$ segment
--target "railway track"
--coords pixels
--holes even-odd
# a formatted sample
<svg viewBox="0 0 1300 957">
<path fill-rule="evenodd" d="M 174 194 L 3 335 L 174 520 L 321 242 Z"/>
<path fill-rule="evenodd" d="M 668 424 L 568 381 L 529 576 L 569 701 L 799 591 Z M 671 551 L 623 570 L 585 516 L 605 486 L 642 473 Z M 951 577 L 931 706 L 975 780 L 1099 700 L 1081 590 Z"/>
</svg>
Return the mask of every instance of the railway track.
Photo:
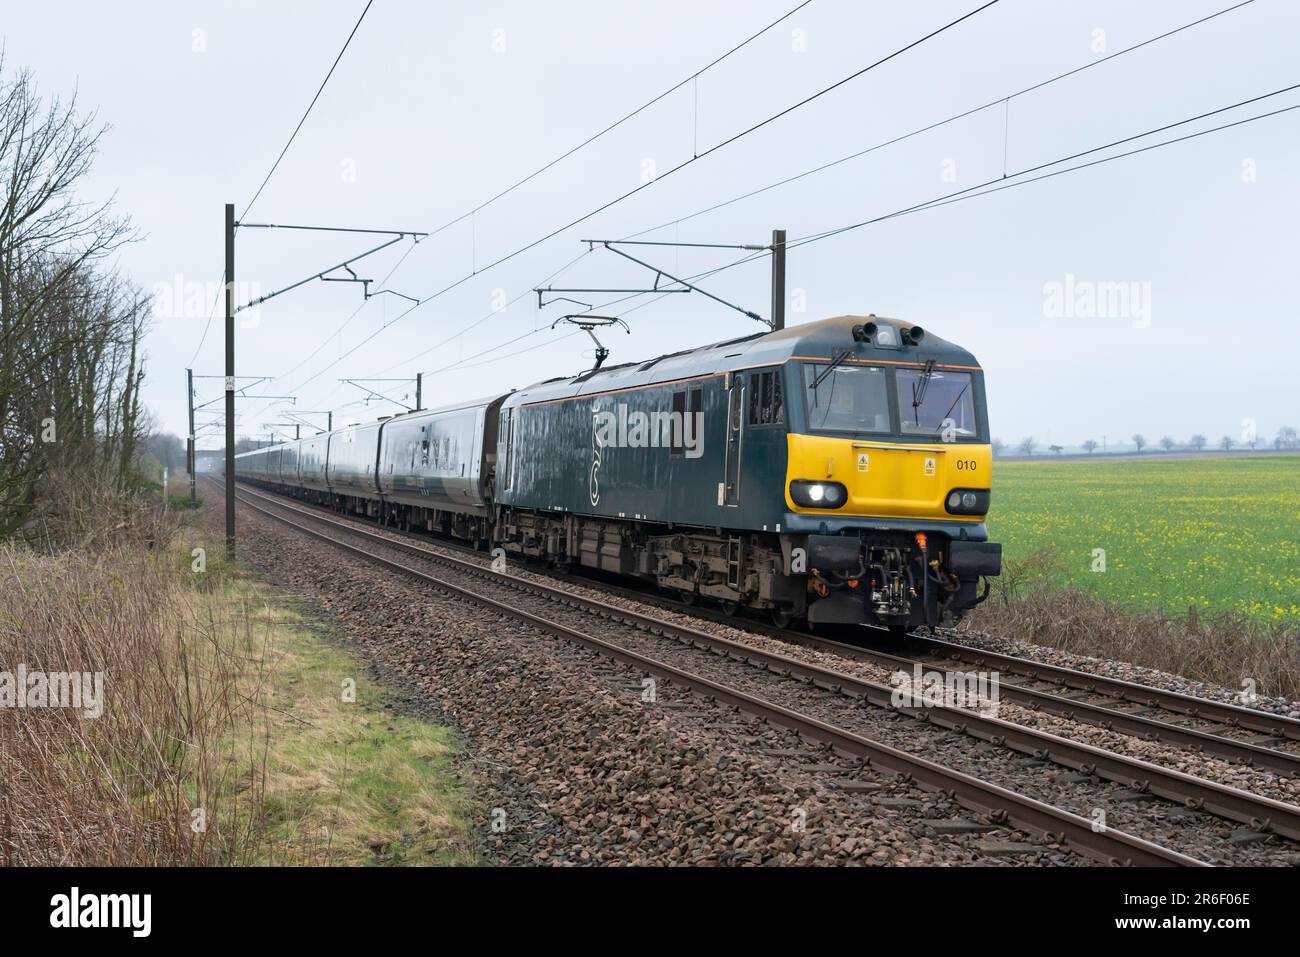
<svg viewBox="0 0 1300 957">
<path fill-rule="evenodd" d="M 1300 776 L 1300 754 L 1121 709 L 1114 704 L 1128 704 L 1207 720 L 1228 728 L 1243 728 L 1264 733 L 1270 741 L 1295 741 L 1300 724 L 1292 719 L 1045 664 L 917 635 L 908 637 L 930 654 L 903 656 L 787 629 L 773 629 L 771 633 L 789 642 L 894 669 L 909 669 L 918 664 L 941 675 L 983 669 L 1014 675 L 1055 688 L 1076 689 L 1091 697 L 1072 697 L 1000 678 L 999 689 L 1001 697 L 1034 710 L 1152 741 L 1169 744 L 1242 763 L 1250 767 L 1270 770 L 1287 777 Z M 945 662 L 958 662 L 967 667 L 953 668 Z"/>
<path fill-rule="evenodd" d="M 915 636 L 922 648 L 935 656 L 981 666 L 993 666 L 1002 671 L 1022 676 L 1032 681 L 1042 682 L 1127 704 L 1170 712 L 1260 734 L 1271 740 L 1300 742 L 1300 721 L 1255 709 L 1174 692 L 1122 680 L 978 649 L 926 636 Z"/>
<path fill-rule="evenodd" d="M 596 586 L 633 600 L 653 604 L 786 642 L 893 669 L 909 669 L 918 664 L 943 676 L 951 672 L 987 669 L 1000 673 L 999 691 L 1004 698 L 1035 710 L 1154 742 L 1169 744 L 1291 777 L 1300 776 L 1300 752 L 1281 748 L 1300 741 L 1300 721 L 1283 716 L 1009 655 L 995 653 L 923 635 L 908 635 L 918 654 L 901 655 L 788 628 L 781 628 L 601 581 Z M 1125 706 L 1172 714 L 1198 722 L 1200 726 L 1185 725 L 1124 709 Z M 1277 747 L 1228 735 L 1247 731 Z M 1024 683 L 1005 680 L 1007 674 L 1023 677 Z M 948 662 L 960 662 L 965 668 L 952 668 Z M 564 575 L 570 580 L 593 581 Z"/>
<path fill-rule="evenodd" d="M 1300 753 L 1228 736 L 1232 733 L 1250 732 L 1279 745 L 1300 741 L 1300 721 L 1269 713 L 971 647 L 922 635 L 909 636 L 919 653 L 909 657 L 791 629 L 772 626 L 601 581 L 598 588 L 637 601 L 656 605 L 791 643 L 896 670 L 910 671 L 916 664 L 943 677 L 954 673 L 985 669 L 998 672 L 1001 697 L 1034 710 L 1154 742 L 1167 744 L 1293 777 L 1300 776 Z M 1200 722 L 1200 728 L 1131 711 L 1126 706 L 1167 713 Z M 438 547 L 481 556 L 464 545 L 439 541 Z M 590 584 L 592 579 L 556 573 L 557 579 Z M 309 514 L 328 514 L 311 506 L 292 503 Z M 1021 676 L 1023 683 L 1006 680 L 1006 675 Z M 282 497 L 268 497 L 277 504 L 289 505 Z M 952 668 L 948 662 L 960 662 L 965 668 Z"/>
<path fill-rule="evenodd" d="M 966 806 L 983 813 L 1002 816 L 1031 832 L 1061 840 L 1077 851 L 1102 860 L 1135 863 L 1201 863 L 1142 838 L 1107 828 L 1099 835 L 1089 819 L 941 765 L 721 683 L 428 574 L 330 536 L 284 516 L 288 513 L 426 560 L 456 568 L 482 579 L 530 592 L 595 615 L 754 664 L 802 682 L 890 709 L 891 688 L 784 656 L 484 567 L 481 563 L 442 553 L 334 518 L 318 510 L 245 488 L 241 495 L 244 504 L 297 529 L 390 568 L 523 619 L 552 634 L 573 641 L 784 726 L 886 770 L 912 776 L 919 784 L 954 793 Z M 1136 788 L 1268 832 L 1300 840 L 1300 808 L 970 711 L 922 707 L 897 709 L 901 713 L 1039 758 Z M 909 665 L 911 660 L 885 656 Z"/>
</svg>

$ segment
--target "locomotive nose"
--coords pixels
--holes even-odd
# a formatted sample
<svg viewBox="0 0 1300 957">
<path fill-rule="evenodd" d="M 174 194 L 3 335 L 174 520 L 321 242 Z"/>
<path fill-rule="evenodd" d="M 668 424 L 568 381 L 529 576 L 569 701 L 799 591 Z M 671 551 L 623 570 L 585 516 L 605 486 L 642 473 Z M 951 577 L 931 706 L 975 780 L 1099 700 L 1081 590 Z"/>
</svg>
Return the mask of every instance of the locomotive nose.
<svg viewBox="0 0 1300 957">
<path fill-rule="evenodd" d="M 950 520 L 954 519 L 977 520 L 988 512 L 991 451 L 987 445 L 905 444 L 791 433 L 788 437 L 787 505 L 792 512 L 831 513 L 840 516 Z"/>
</svg>

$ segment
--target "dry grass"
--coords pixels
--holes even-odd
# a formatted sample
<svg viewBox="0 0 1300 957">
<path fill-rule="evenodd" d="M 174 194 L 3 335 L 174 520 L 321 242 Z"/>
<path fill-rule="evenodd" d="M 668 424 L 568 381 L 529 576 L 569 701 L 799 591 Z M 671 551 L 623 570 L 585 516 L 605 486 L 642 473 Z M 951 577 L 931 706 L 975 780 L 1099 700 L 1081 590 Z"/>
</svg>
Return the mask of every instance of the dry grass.
<svg viewBox="0 0 1300 957">
<path fill-rule="evenodd" d="M 274 591 L 223 565 L 219 543 L 208 543 L 203 570 L 197 572 L 191 546 L 204 544 L 196 523 L 167 541 L 157 520 L 138 516 L 107 532 L 83 527 L 105 549 L 39 554 L 18 545 L 0 545 L 0 672 L 103 672 L 103 714 L 94 718 L 72 708 L 0 708 L 0 865 L 164 865 L 473 863 L 468 790 L 451 766 L 458 746 L 450 730 L 384 712 L 378 690 L 354 658 L 307 627 Z M 340 692 L 343 679 L 355 684 L 355 699 L 345 701 Z M 143 531 L 150 533 L 133 544 L 113 544 Z"/>
<path fill-rule="evenodd" d="M 142 486 L 137 492 L 123 493 L 104 480 L 55 468 L 42 479 L 40 498 L 31 516 L 18 535 L 25 541 L 46 554 L 75 551 L 85 554 L 104 553 L 116 549 L 155 548 L 172 540 L 179 523 L 180 513 L 163 509 L 156 493 L 161 489 Z"/>
<path fill-rule="evenodd" d="M 993 594 L 962 625 L 967 629 L 1026 641 L 1082 655 L 1114 658 L 1238 689 L 1246 679 L 1254 681 L 1257 695 L 1300 698 L 1300 628 L 1258 621 L 1233 613 L 1199 614 L 1193 605 L 1186 616 L 1174 616 L 1161 611 L 1134 611 L 1123 609 L 1079 588 L 1057 586 L 1064 561 L 1057 551 L 1042 547 L 1023 558 L 1004 561 L 1003 575 L 994 581 Z"/>
<path fill-rule="evenodd" d="M 266 672 L 250 630 L 242 642 L 230 643 L 223 627 L 205 613 L 184 572 L 166 549 L 116 546 L 91 557 L 74 552 L 44 557 L 11 545 L 0 548 L 0 664 L 12 674 L 21 663 L 30 671 L 103 673 L 103 713 L 97 718 L 69 708 L 0 708 L 0 860 L 8 864 L 88 864 L 111 865 L 211 863 L 238 860 L 248 835 L 259 829 L 257 791 L 232 796 L 218 744 L 249 706 L 238 686 L 248 675 Z"/>
</svg>

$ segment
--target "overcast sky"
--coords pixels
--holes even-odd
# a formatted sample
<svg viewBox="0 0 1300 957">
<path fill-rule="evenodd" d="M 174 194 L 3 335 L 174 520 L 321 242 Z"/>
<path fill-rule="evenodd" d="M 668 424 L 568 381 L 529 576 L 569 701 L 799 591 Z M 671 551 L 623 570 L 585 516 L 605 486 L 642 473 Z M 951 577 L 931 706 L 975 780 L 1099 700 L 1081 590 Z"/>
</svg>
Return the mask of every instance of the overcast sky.
<svg viewBox="0 0 1300 957">
<path fill-rule="evenodd" d="M 540 310 L 528 291 L 584 252 L 579 238 L 617 238 L 669 223 L 644 239 L 764 244 L 775 226 L 797 238 L 894 211 L 1299 82 L 1300 8 L 1290 0 L 1264 0 L 966 118 L 699 217 L 692 213 L 1015 92 L 1231 5 L 1231 0 L 1160 2 L 1006 0 L 803 107 L 665 177 L 665 171 L 979 6 L 981 2 L 818 0 L 621 127 L 474 215 L 409 249 L 409 239 L 354 265 L 359 274 L 404 295 L 419 299 L 476 275 L 416 309 L 394 294 L 363 301 L 359 285 L 312 282 L 267 304 L 237 332 L 239 372 L 276 377 L 253 391 L 297 397 L 297 410 L 334 410 L 336 423 L 396 411 L 396 405 L 355 404 L 363 393 L 340 378 L 425 376 L 425 406 L 493 393 L 590 366 L 591 342 L 567 329 L 549 330 L 563 303 Z M 1130 158 L 876 224 L 789 252 L 790 325 L 848 312 L 902 317 L 970 348 L 986 369 L 993 435 L 1074 444 L 1087 438 L 1239 436 L 1248 419 L 1270 440 L 1281 424 L 1300 425 L 1296 363 L 1300 341 L 1300 109 Z M 607 2 L 375 2 L 328 86 L 246 221 L 433 232 L 699 69 L 795 6 L 798 0 Z M 147 238 L 120 253 L 117 266 L 160 298 L 143 398 L 167 430 L 185 434 L 184 369 L 217 376 L 223 361 L 220 313 L 199 348 L 222 269 L 222 204 L 244 211 L 354 25 L 365 2 L 0 2 L 7 70 L 30 68 L 45 95 L 73 92 L 111 126 L 84 191 L 89 199 L 113 193 Z M 613 364 L 756 331 L 753 320 L 697 295 L 672 295 L 625 314 L 632 333 L 607 332 Z M 264 295 L 375 245 L 373 236 L 239 230 L 235 278 Z M 595 251 L 550 281 L 557 286 L 638 287 L 654 277 L 608 252 Z M 760 259 L 702 282 L 711 292 L 767 315 L 768 263 Z M 691 274 L 738 259 L 736 251 L 641 247 L 638 256 Z M 639 185 L 649 172 L 663 177 L 625 201 L 494 268 L 492 262 Z M 1300 103 L 1300 90 L 1129 145 L 1136 146 Z M 291 406 L 240 400 L 239 434 L 264 434 Z M 1090 293 L 1118 282 L 1129 297 L 1089 304 Z M 220 396 L 220 380 L 203 379 L 199 402 Z M 384 382 L 374 387 L 402 398 L 408 386 Z"/>
</svg>

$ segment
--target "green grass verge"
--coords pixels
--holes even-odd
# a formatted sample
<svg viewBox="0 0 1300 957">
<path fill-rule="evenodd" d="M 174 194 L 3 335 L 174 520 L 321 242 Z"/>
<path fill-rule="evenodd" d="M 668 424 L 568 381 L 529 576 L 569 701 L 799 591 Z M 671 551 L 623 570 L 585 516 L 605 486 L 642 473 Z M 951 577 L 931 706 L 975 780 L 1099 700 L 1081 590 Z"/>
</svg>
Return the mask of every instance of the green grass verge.
<svg viewBox="0 0 1300 957">
<path fill-rule="evenodd" d="M 245 846 L 255 849 L 248 863 L 334 865 L 466 865 L 476 863 L 471 832 L 472 788 L 458 773 L 455 763 L 460 746 L 452 730 L 384 709 L 381 685 L 367 677 L 359 657 L 325 637 L 269 587 L 238 577 L 228 577 L 224 588 L 205 597 L 224 606 L 227 616 L 245 623 L 237 644 L 255 665 L 246 669 L 242 692 L 256 705 L 247 710 L 248 720 L 231 731 L 227 761 L 235 763 L 229 784 L 232 792 L 254 789 L 262 809 Z"/>
</svg>

